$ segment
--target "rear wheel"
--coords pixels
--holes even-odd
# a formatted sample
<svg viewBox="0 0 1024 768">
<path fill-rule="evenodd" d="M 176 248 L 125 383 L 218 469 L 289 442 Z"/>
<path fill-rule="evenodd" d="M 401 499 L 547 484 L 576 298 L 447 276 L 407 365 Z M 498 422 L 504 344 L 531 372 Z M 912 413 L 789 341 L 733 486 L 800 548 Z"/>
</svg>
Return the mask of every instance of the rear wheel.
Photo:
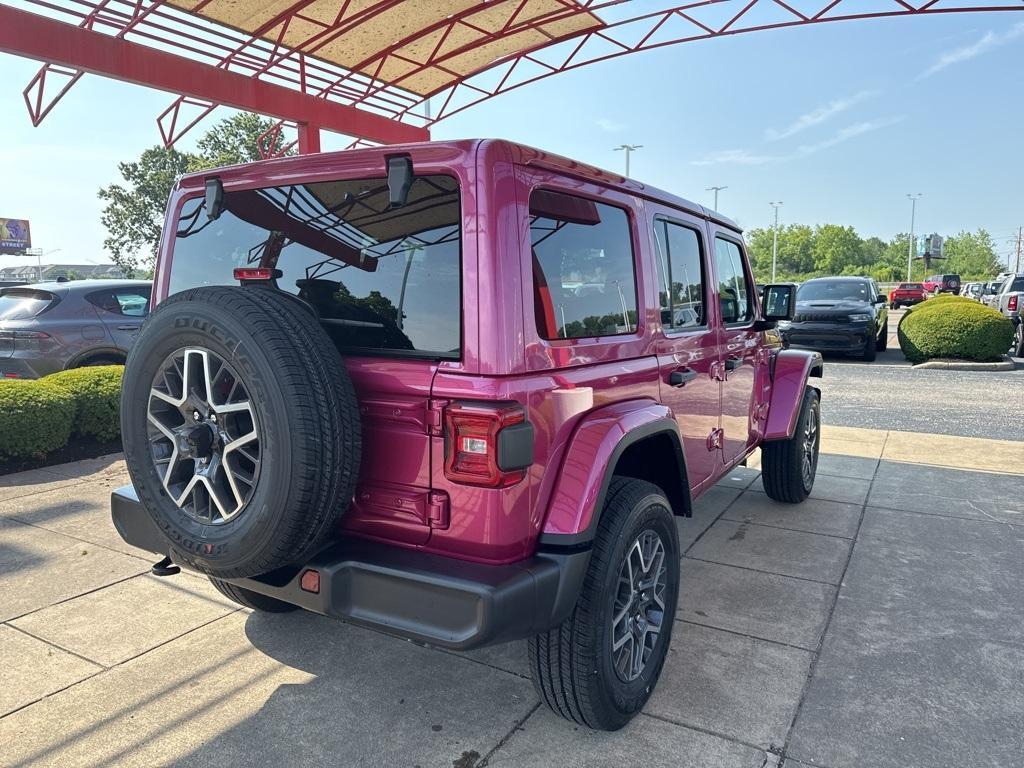
<svg viewBox="0 0 1024 768">
<path fill-rule="evenodd" d="M 583 587 L 572 614 L 561 626 L 530 639 L 528 651 L 534 685 L 543 702 L 560 716 L 594 729 L 615 730 L 624 726 L 646 703 L 661 673 L 670 642 L 678 595 L 680 553 L 676 524 L 668 501 L 661 489 L 645 481 L 628 478 L 615 478 L 610 486 Z"/>
<path fill-rule="evenodd" d="M 1024 357 L 1024 317 L 1017 324 L 1014 337 L 1013 356 L 1018 357 Z"/>
<path fill-rule="evenodd" d="M 297 610 L 297 606 L 235 585 L 210 576 L 211 584 L 224 596 L 241 606 L 264 612 L 277 613 L 284 613 Z"/>
<path fill-rule="evenodd" d="M 818 391 L 811 387 L 806 387 L 795 433 L 791 439 L 767 442 L 762 445 L 762 482 L 766 494 L 774 500 L 787 503 L 800 503 L 809 496 L 813 488 L 820 446 L 820 403 Z"/>
</svg>

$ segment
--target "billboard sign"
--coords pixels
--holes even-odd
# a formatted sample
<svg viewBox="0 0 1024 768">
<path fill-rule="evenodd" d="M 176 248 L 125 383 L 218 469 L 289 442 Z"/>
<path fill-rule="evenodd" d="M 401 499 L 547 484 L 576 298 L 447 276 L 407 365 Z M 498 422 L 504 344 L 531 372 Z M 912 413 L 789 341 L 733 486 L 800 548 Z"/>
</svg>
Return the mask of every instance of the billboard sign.
<svg viewBox="0 0 1024 768">
<path fill-rule="evenodd" d="M 14 254 L 21 253 L 31 247 L 31 241 L 29 220 L 0 218 L 0 254 Z"/>
<path fill-rule="evenodd" d="M 938 259 L 944 258 L 944 238 L 937 234 L 918 236 L 916 246 L 916 256 L 920 259 L 928 256 L 929 258 Z"/>
</svg>

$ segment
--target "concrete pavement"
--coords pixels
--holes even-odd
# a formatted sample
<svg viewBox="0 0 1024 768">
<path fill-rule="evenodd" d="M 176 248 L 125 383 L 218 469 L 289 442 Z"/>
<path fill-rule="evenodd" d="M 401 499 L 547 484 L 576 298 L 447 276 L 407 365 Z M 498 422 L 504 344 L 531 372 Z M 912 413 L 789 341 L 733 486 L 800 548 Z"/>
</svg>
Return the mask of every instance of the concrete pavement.
<svg viewBox="0 0 1024 768">
<path fill-rule="evenodd" d="M 1024 657 L 1020 639 L 1024 633 L 1024 476 L 1024 443 L 847 428 L 827 426 L 813 499 L 798 507 L 775 504 L 762 493 L 756 467 L 738 469 L 698 502 L 694 519 L 679 521 L 684 550 L 679 618 L 662 680 L 644 713 L 618 734 L 593 733 L 556 718 L 540 706 L 528 679 L 524 647 L 517 643 L 461 654 L 432 649 L 308 614 L 260 615 L 236 608 L 196 575 L 159 579 L 147 574 L 151 558 L 121 543 L 109 523 L 108 492 L 127 479 L 119 456 L 0 478 L 0 766 L 456 766 L 825 766 L 1003 766 L 1019 764 L 1024 748 Z"/>
</svg>

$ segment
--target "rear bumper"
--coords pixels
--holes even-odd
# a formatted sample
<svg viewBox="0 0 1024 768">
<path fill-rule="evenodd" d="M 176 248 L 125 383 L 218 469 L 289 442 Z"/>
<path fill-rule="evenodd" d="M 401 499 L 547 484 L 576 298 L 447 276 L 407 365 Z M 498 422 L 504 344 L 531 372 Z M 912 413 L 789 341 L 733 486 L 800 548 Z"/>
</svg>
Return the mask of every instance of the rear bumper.
<svg viewBox="0 0 1024 768">
<path fill-rule="evenodd" d="M 0 378 L 29 379 L 36 379 L 63 370 L 60 362 L 45 358 L 35 359 L 30 359 L 14 356 L 10 357 L 0 357 Z"/>
<path fill-rule="evenodd" d="M 341 619 L 417 641 L 459 650 L 530 637 L 559 625 L 572 611 L 589 563 L 590 551 L 541 552 L 521 562 L 497 566 L 484 565 L 347 537 L 325 549 L 301 567 L 289 567 L 255 578 L 230 580 L 233 584 L 323 615 Z M 112 492 L 112 519 L 119 534 L 129 544 L 161 555 L 168 554 L 168 545 L 138 499 L 130 485 Z M 319 573 L 320 593 L 305 592 L 301 587 L 301 575 L 311 568 Z"/>
</svg>

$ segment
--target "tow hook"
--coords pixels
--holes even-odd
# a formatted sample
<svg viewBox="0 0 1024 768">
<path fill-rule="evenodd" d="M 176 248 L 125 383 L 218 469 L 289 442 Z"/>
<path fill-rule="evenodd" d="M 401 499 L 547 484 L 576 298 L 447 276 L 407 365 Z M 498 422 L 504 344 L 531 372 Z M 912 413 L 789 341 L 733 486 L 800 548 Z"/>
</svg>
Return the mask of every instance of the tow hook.
<svg viewBox="0 0 1024 768">
<path fill-rule="evenodd" d="M 181 570 L 179 566 L 173 564 L 172 559 L 168 556 L 152 565 L 151 570 L 152 574 L 159 577 L 164 577 L 179 574 Z"/>
</svg>

